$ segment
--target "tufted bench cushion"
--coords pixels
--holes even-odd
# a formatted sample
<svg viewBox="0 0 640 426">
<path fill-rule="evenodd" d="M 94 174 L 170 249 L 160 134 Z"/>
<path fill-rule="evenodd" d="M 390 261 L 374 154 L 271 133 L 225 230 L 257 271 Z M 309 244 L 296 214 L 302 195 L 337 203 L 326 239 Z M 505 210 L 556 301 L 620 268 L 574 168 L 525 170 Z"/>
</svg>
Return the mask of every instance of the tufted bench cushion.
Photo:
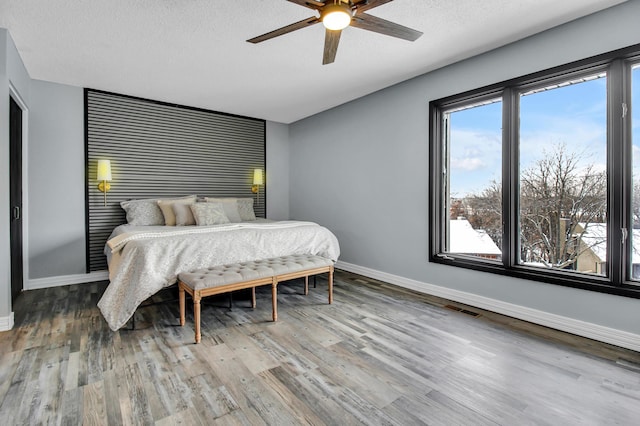
<svg viewBox="0 0 640 426">
<path fill-rule="evenodd" d="M 305 294 L 308 294 L 308 276 L 329 272 L 329 303 L 332 303 L 333 295 L 333 261 L 320 256 L 304 255 L 290 255 L 267 259 L 216 266 L 178 274 L 180 313 L 180 324 L 185 325 L 185 292 L 192 295 L 194 306 L 195 340 L 197 344 L 201 340 L 200 327 L 200 301 L 202 297 L 248 288 L 252 288 L 252 307 L 256 307 L 255 290 L 256 286 L 272 284 L 272 313 L 273 321 L 277 321 L 277 283 L 300 277 L 305 277 Z"/>
<path fill-rule="evenodd" d="M 223 265 L 198 270 L 179 274 L 178 279 L 193 290 L 200 290 L 213 288 L 239 282 L 255 280 L 262 278 L 295 273 L 300 271 L 334 265 L 331 260 L 320 256 L 310 255 L 290 255 L 275 258 Z"/>
</svg>

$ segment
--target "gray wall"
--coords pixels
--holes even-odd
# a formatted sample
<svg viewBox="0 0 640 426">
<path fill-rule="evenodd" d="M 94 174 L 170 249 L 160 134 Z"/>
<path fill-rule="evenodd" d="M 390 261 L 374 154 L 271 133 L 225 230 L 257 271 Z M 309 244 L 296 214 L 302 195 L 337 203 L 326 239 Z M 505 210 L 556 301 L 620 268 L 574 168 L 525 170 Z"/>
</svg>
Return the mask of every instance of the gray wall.
<svg viewBox="0 0 640 426">
<path fill-rule="evenodd" d="M 266 127 L 267 151 L 266 182 L 268 189 L 267 214 L 267 218 L 275 220 L 288 220 L 289 214 L 289 125 L 278 123 L 268 121 Z"/>
<path fill-rule="evenodd" d="M 84 143 L 84 101 L 82 88 L 57 84 L 33 79 L 31 83 L 32 101 L 32 117 L 30 121 L 29 160 L 29 254 L 29 279 L 47 278 L 86 273 L 85 256 Z M 268 213 L 270 218 L 285 219 L 289 217 L 288 160 L 288 125 L 267 122 L 267 182 L 269 186 Z"/>
<path fill-rule="evenodd" d="M 4 206 L 0 210 L 0 318 L 7 317 L 11 314 L 10 252 L 10 218 L 9 213 L 10 197 L 9 174 L 9 135 L 8 126 L 4 124 L 0 128 L 0 158 L 4 162 L 0 167 L 0 206 Z M 0 27 L 0 123 L 8 123 L 9 119 L 9 94 L 11 85 L 28 108 L 30 104 L 29 95 L 29 77 L 15 46 L 8 32 Z"/>
<path fill-rule="evenodd" d="M 429 101 L 640 42 L 637 19 L 640 15 L 640 1 L 634 0 L 468 60 L 422 76 L 290 125 L 290 210 L 292 218 L 317 221 L 335 232 L 341 244 L 342 261 L 411 279 L 626 331 L 640 334 L 640 300 L 481 273 L 428 262 L 428 105 Z"/>
<path fill-rule="evenodd" d="M 84 105 L 82 88 L 34 80 L 31 82 L 32 104 L 29 132 L 29 217 L 28 223 L 29 247 L 29 279 L 48 278 L 85 273 L 85 211 L 84 178 L 85 169 L 84 156 Z M 288 219 L 288 126 L 277 123 L 267 123 L 267 184 L 269 189 L 268 204 L 272 218 Z"/>
<path fill-rule="evenodd" d="M 28 155 L 29 175 L 29 279 L 85 273 L 85 235 L 84 168 L 84 120 L 83 89 L 75 87 L 34 80 L 31 84 L 30 142 Z"/>
</svg>

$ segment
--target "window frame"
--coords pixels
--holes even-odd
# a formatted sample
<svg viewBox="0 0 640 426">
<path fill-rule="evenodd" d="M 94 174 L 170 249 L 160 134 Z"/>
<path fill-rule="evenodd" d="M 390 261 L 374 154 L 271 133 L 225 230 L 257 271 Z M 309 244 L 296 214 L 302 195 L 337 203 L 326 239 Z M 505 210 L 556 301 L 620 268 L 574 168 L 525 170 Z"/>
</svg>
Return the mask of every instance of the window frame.
<svg viewBox="0 0 640 426">
<path fill-rule="evenodd" d="M 429 201 L 430 205 L 429 228 L 429 258 L 430 262 L 576 288 L 636 298 L 640 298 L 640 280 L 633 280 L 628 245 L 630 236 L 623 242 L 623 228 L 632 231 L 633 227 L 631 199 L 633 183 L 632 168 L 631 67 L 640 62 L 640 44 L 581 60 L 429 102 Z M 519 95 L 537 87 L 545 86 L 605 71 L 607 75 L 607 251 L 606 276 L 590 275 L 518 264 L 519 164 Z M 502 98 L 502 210 L 503 230 L 502 261 L 489 261 L 469 255 L 444 253 L 446 233 L 448 191 L 444 190 L 447 163 L 443 121 L 444 115 L 453 109 L 495 98 Z M 624 104 L 628 107 L 626 118 L 622 118 Z"/>
</svg>

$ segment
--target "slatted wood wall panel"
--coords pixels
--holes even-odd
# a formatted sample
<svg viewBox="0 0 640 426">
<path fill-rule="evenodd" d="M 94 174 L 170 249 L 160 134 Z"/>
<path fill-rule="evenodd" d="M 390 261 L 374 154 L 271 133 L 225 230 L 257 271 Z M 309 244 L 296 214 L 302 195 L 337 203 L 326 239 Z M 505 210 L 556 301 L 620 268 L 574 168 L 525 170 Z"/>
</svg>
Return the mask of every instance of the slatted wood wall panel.
<svg viewBox="0 0 640 426">
<path fill-rule="evenodd" d="M 103 253 L 104 245 L 113 228 L 127 221 L 120 205 L 121 201 L 132 199 L 170 197 L 188 195 L 231 197 L 255 197 L 251 191 L 253 168 L 265 168 L 265 121 L 167 104 L 87 89 L 85 93 L 86 122 L 87 200 L 87 271 L 106 270 L 106 259 Z M 98 159 L 111 159 L 113 179 L 105 208 L 103 194 L 97 190 L 96 172 Z M 265 218 L 266 204 L 266 186 L 260 187 L 260 202 L 253 205 L 257 216 Z"/>
</svg>

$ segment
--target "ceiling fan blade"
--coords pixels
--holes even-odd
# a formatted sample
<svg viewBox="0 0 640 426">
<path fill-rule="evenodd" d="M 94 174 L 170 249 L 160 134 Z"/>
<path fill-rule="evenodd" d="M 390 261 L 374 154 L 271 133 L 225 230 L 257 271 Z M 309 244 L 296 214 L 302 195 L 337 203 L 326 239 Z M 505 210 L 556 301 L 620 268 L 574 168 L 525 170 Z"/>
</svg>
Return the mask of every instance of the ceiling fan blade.
<svg viewBox="0 0 640 426">
<path fill-rule="evenodd" d="M 361 13 L 371 9 L 393 1 L 394 0 L 360 0 L 362 1 L 355 2 L 354 6 L 356 7 L 356 13 Z"/>
<path fill-rule="evenodd" d="M 423 33 L 418 31 L 375 16 L 364 13 L 359 13 L 354 16 L 351 23 L 351 26 L 362 29 L 410 41 L 414 41 L 420 37 Z"/>
<path fill-rule="evenodd" d="M 318 9 L 323 7 L 325 4 L 322 2 L 314 0 L 287 0 L 290 2 L 309 8 L 314 10 L 318 10 Z"/>
<path fill-rule="evenodd" d="M 335 59 L 337 51 L 340 38 L 342 31 L 340 30 L 329 30 L 327 29 L 325 33 L 325 39 L 323 59 L 323 65 L 333 63 Z"/>
<path fill-rule="evenodd" d="M 315 17 L 311 17 L 306 19 L 286 26 L 264 34 L 247 40 L 247 42 L 254 43 L 254 44 L 280 36 L 296 30 L 304 28 L 321 22 L 319 18 Z"/>
</svg>

